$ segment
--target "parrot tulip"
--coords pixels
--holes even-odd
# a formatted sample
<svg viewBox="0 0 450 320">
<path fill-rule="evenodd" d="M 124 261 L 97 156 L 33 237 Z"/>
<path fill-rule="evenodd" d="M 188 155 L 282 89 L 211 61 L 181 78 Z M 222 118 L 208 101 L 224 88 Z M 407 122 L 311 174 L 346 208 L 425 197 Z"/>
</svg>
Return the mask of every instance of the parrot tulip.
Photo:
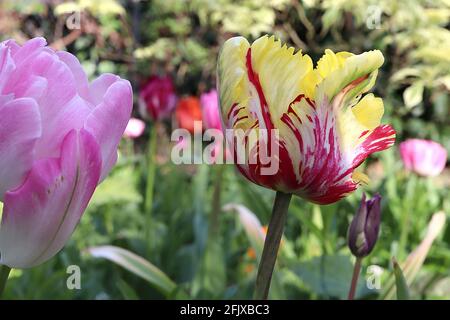
<svg viewBox="0 0 450 320">
<path fill-rule="evenodd" d="M 335 202 L 352 192 L 362 183 L 367 182 L 367 176 L 356 169 L 371 154 L 389 147 L 395 142 L 395 131 L 391 126 L 380 124 L 384 109 L 382 99 L 370 94 L 363 95 L 373 87 L 378 71 L 384 60 L 381 52 L 376 50 L 357 55 L 346 52 L 335 53 L 327 49 L 315 68 L 310 57 L 284 45 L 273 37 L 263 36 L 250 44 L 244 37 L 235 37 L 226 41 L 219 56 L 218 75 L 220 103 L 225 129 L 240 130 L 245 133 L 237 143 L 231 142 L 230 147 L 236 153 L 240 145 L 246 147 L 245 161 L 236 163 L 240 172 L 252 182 L 288 194 L 295 194 L 315 203 L 326 204 Z M 273 174 L 265 174 L 261 169 L 268 165 L 259 160 L 262 146 L 269 145 L 269 156 L 278 162 L 278 170 Z M 258 135 L 258 139 L 247 139 L 249 131 L 266 132 Z M 270 141 L 275 140 L 272 150 L 278 150 L 278 154 L 271 154 Z"/>
</svg>

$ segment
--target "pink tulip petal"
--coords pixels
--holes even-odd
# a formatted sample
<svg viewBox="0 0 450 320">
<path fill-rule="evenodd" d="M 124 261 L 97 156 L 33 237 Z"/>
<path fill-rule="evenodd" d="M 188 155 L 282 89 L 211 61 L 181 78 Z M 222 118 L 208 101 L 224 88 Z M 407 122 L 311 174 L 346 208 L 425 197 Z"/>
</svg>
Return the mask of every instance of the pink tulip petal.
<svg viewBox="0 0 450 320">
<path fill-rule="evenodd" d="M 95 106 L 103 102 L 103 99 L 107 90 L 117 81 L 121 78 L 117 76 L 112 74 L 102 74 L 90 84 L 90 102 L 94 104 Z"/>
<path fill-rule="evenodd" d="M 47 43 L 45 39 L 41 37 L 37 37 L 28 41 L 22 46 L 18 46 L 16 42 L 12 40 L 6 41 L 6 44 L 10 47 L 12 51 L 12 55 L 15 61 L 25 61 L 30 58 L 33 54 L 45 47 Z"/>
<path fill-rule="evenodd" d="M 37 265 L 52 257 L 63 247 L 79 221 L 90 199 L 99 180 L 101 164 L 101 159 L 99 147 L 93 136 L 83 129 L 78 134 L 74 129 L 65 138 L 62 145 L 61 157 L 42 160 L 36 162 L 24 184 L 20 188 L 6 193 L 2 221 L 0 229 L 0 263 L 17 268 L 23 268 Z"/>
<path fill-rule="evenodd" d="M 78 130 L 82 128 L 88 116 L 92 111 L 92 106 L 79 96 L 75 95 L 71 100 L 64 105 L 59 111 L 44 119 L 43 133 L 36 145 L 36 158 L 41 159 L 51 157 L 58 157 L 59 155 L 61 143 L 67 134 L 69 132 L 74 129 Z"/>
<path fill-rule="evenodd" d="M 15 69 L 4 89 L 5 93 L 13 94 L 16 98 L 24 96 L 34 98 L 39 106 L 43 128 L 42 137 L 37 143 L 35 152 L 38 159 L 59 156 L 60 144 L 65 136 L 70 130 L 82 128 L 87 117 L 94 106 L 82 98 L 77 91 L 83 85 L 81 71 L 75 67 L 75 57 L 62 54 L 58 55 L 48 48 L 39 48 L 39 41 L 30 46 L 27 42 L 15 55 L 19 56 L 26 46 L 32 55 L 24 57 L 24 61 L 18 61 Z M 88 94 L 86 86 L 84 95 Z"/>
<path fill-rule="evenodd" d="M 21 184 L 30 168 L 34 159 L 34 155 L 32 151 L 37 139 L 41 136 L 41 124 L 39 110 L 38 106 L 33 99 L 22 98 L 7 102 L 6 104 L 0 104 L 0 198 L 1 201 L 6 191 Z"/>
<path fill-rule="evenodd" d="M 116 80 L 106 91 L 102 99 L 103 102 L 96 107 L 86 120 L 85 128 L 96 138 L 101 148 L 102 158 L 103 164 L 101 174 L 101 181 L 105 178 L 117 160 L 117 148 L 129 120 L 132 108 L 132 91 L 130 83 L 125 80 Z M 95 87 L 101 87 L 101 81 L 105 85 L 109 83 L 111 79 L 108 77 L 103 77 L 95 82 Z"/>
<path fill-rule="evenodd" d="M 85 100 L 89 100 L 90 95 L 89 90 L 89 82 L 87 76 L 82 67 L 80 63 L 76 57 L 70 53 L 62 51 L 58 52 L 57 51 L 57 55 L 62 62 L 64 62 L 71 71 L 75 79 L 75 83 L 77 87 L 78 94 Z"/>
<path fill-rule="evenodd" d="M 3 89 L 15 67 L 15 64 L 11 56 L 11 49 L 5 44 L 7 43 L 0 43 L 0 95 L 3 91 Z"/>
</svg>

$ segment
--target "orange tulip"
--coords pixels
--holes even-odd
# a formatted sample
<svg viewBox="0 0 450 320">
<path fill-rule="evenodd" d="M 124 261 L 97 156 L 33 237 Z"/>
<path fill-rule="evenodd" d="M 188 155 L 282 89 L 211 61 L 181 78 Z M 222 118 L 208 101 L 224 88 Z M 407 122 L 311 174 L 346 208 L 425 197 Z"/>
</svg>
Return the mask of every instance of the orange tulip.
<svg viewBox="0 0 450 320">
<path fill-rule="evenodd" d="M 202 121 L 202 114 L 200 100 L 196 97 L 191 96 L 180 99 L 175 113 L 178 124 L 179 127 L 188 130 L 189 132 L 194 133 L 194 121 Z"/>
</svg>

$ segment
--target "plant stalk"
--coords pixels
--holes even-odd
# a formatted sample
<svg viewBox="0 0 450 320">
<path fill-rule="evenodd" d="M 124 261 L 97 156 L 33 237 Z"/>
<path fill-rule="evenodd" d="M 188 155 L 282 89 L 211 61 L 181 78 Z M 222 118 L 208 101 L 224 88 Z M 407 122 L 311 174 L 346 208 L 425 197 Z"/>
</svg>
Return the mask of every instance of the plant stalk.
<svg viewBox="0 0 450 320">
<path fill-rule="evenodd" d="M 154 185 L 156 166 L 156 156 L 157 136 L 158 124 L 156 121 L 151 128 L 150 136 L 148 145 L 147 156 L 147 171 L 146 186 L 144 207 L 145 213 L 145 239 L 147 247 L 151 248 L 153 244 L 153 221 L 152 217 L 153 197 Z"/>
<path fill-rule="evenodd" d="M 406 187 L 406 191 L 405 200 L 403 201 L 403 205 L 401 218 L 401 228 L 398 249 L 398 258 L 402 261 L 407 255 L 407 250 L 406 250 L 409 233 L 411 226 L 412 221 L 411 220 L 411 212 L 414 207 L 415 196 L 417 188 L 417 180 L 414 175 L 410 175 L 409 180 Z"/>
<path fill-rule="evenodd" d="M 277 191 L 271 217 L 268 228 L 261 259 L 259 264 L 254 295 L 254 299 L 261 300 L 267 300 L 272 277 L 285 224 L 286 224 L 287 214 L 289 205 L 292 195 Z"/>
<path fill-rule="evenodd" d="M 356 260 L 354 267 L 353 274 L 351 282 L 351 284 L 348 296 L 348 300 L 354 300 L 355 295 L 356 291 L 357 285 L 358 280 L 361 269 L 362 258 L 357 257 Z"/>
<path fill-rule="evenodd" d="M 222 182 L 225 166 L 226 165 L 220 164 L 216 166 L 214 181 L 214 186 L 212 202 L 211 210 L 212 208 L 211 217 L 211 234 L 216 235 L 219 230 L 219 218 L 221 210 L 221 200 Z"/>
</svg>

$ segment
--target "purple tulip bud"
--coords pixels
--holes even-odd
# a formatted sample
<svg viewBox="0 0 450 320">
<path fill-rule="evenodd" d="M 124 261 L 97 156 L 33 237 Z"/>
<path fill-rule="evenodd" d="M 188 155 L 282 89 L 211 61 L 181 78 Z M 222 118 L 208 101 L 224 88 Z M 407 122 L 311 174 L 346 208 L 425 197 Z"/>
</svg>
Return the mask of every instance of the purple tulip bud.
<svg viewBox="0 0 450 320">
<path fill-rule="evenodd" d="M 381 197 L 378 193 L 371 199 L 366 201 L 366 197 L 364 193 L 363 194 L 360 206 L 350 225 L 348 233 L 348 245 L 353 255 L 359 258 L 367 256 L 373 249 L 376 243 L 378 237 L 379 231 L 381 212 L 380 207 Z"/>
</svg>

